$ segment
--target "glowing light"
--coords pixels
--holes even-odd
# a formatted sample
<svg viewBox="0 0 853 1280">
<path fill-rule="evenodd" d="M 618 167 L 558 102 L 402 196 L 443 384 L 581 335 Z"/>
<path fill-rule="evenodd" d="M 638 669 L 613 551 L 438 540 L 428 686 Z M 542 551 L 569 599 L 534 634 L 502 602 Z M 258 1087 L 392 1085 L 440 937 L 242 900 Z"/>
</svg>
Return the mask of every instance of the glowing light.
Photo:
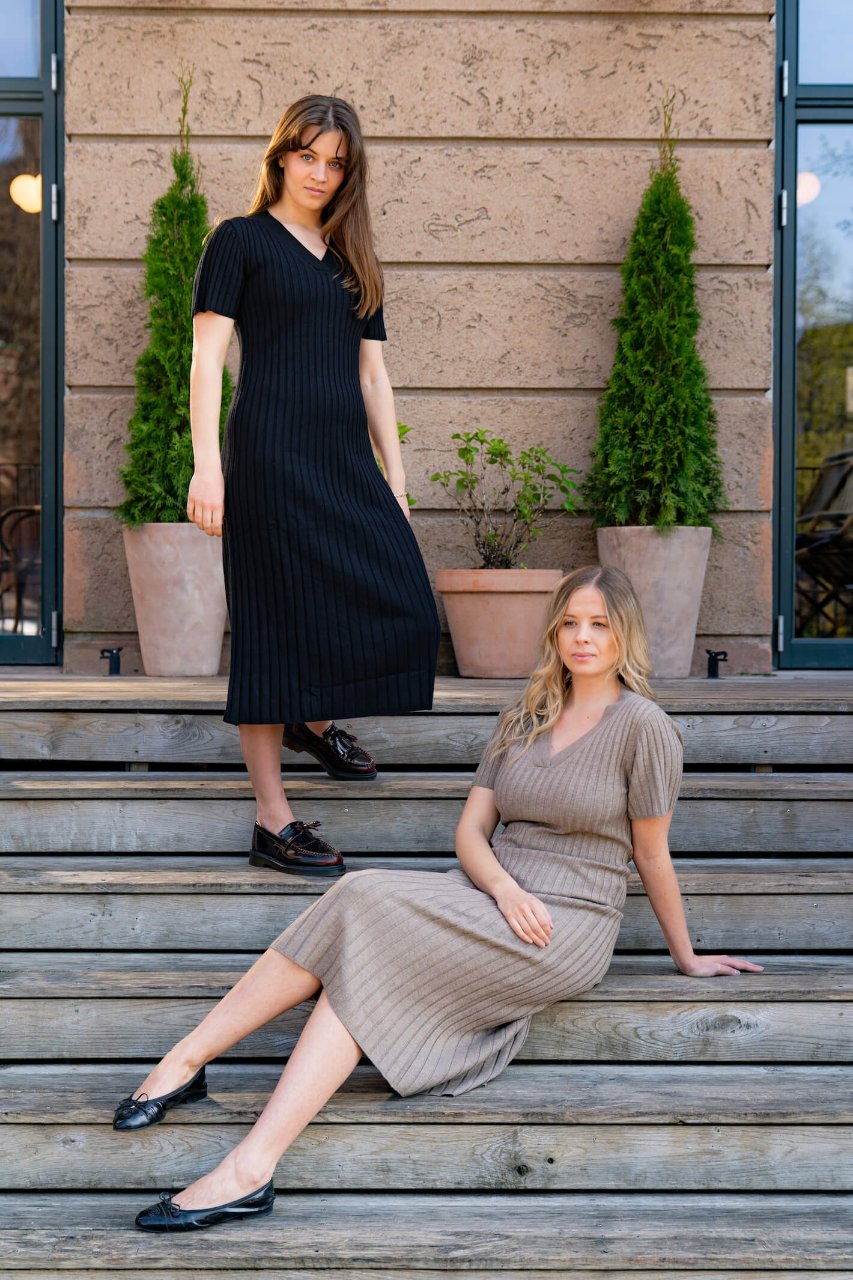
<svg viewBox="0 0 853 1280">
<path fill-rule="evenodd" d="M 797 190 L 796 199 L 798 207 L 809 204 L 817 198 L 821 191 L 821 183 L 819 178 L 816 174 L 809 172 L 800 172 L 797 176 Z"/>
<path fill-rule="evenodd" d="M 10 184 L 9 190 L 12 200 L 25 212 L 35 214 L 40 213 L 42 208 L 42 188 L 41 175 L 21 174 L 14 178 Z"/>
</svg>

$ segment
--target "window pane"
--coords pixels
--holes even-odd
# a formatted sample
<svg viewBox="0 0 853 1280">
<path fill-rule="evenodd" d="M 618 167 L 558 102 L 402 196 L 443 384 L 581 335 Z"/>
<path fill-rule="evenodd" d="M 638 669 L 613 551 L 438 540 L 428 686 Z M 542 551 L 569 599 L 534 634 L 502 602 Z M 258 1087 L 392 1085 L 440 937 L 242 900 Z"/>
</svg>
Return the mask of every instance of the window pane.
<svg viewBox="0 0 853 1280">
<path fill-rule="evenodd" d="M 837 638 L 853 636 L 853 125 L 800 125 L 798 132 L 797 234 L 796 545 L 795 629 L 797 636 Z"/>
<path fill-rule="evenodd" d="M 40 0 L 0 0 L 0 17 L 2 21 L 2 39 L 0 43 L 0 76 L 11 77 L 37 77 L 41 75 L 41 41 L 40 37 L 41 7 Z"/>
<path fill-rule="evenodd" d="M 40 395 L 41 261 L 41 122 L 37 119 L 0 117 L 0 632 L 36 635 L 40 633 L 41 598 Z"/>
<path fill-rule="evenodd" d="M 849 0 L 800 0 L 799 43 L 799 82 L 806 84 L 853 84 L 853 3 Z"/>
</svg>

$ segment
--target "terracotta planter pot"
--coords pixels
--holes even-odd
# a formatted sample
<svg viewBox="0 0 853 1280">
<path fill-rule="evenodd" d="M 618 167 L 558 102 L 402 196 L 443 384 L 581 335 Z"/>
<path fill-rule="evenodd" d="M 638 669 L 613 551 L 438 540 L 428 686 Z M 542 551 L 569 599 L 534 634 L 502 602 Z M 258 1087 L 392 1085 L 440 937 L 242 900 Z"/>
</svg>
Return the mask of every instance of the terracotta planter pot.
<svg viewBox="0 0 853 1280">
<path fill-rule="evenodd" d="M 664 534 L 651 527 L 633 526 L 597 530 L 599 560 L 602 565 L 618 567 L 630 578 L 640 602 L 649 638 L 654 675 L 661 677 L 688 677 L 690 670 L 712 531 L 705 527 L 676 527 Z"/>
<path fill-rule="evenodd" d="M 132 528 L 124 527 L 123 533 L 144 668 L 147 675 L 168 676 L 206 676 L 218 674 L 226 616 L 221 539 L 205 535 L 193 524 L 147 524 Z"/>
<path fill-rule="evenodd" d="M 500 569 L 496 570 L 449 569 L 436 572 L 436 587 L 443 597 L 460 676 L 479 678 L 527 678 L 537 661 L 539 640 L 544 624 L 548 597 L 563 575 L 561 570 Z"/>
</svg>

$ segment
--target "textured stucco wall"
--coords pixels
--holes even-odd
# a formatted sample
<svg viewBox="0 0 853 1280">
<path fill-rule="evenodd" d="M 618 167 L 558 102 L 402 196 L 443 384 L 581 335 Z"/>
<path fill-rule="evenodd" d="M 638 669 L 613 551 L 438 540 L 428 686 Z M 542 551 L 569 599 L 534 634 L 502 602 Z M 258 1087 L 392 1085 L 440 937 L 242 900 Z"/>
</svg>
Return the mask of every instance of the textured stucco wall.
<svg viewBox="0 0 853 1280">
<path fill-rule="evenodd" d="M 305 92 L 333 92 L 355 104 L 367 139 L 377 248 L 386 269 L 387 361 L 400 419 L 413 427 L 405 452 L 410 489 L 419 501 L 413 521 L 430 569 L 473 563 L 473 554 L 448 502 L 427 475 L 452 457 L 451 432 L 479 425 L 491 427 L 518 444 L 542 443 L 570 465 L 584 468 L 595 429 L 595 400 L 609 373 L 621 259 L 655 151 L 662 99 L 675 88 L 683 181 L 697 218 L 701 343 L 716 398 L 731 510 L 720 519 L 726 539 L 712 548 L 696 647 L 728 647 L 732 670 L 767 670 L 770 666 L 772 449 L 770 405 L 774 61 L 773 0 L 476 0 L 435 0 L 426 12 L 412 0 L 367 0 L 360 6 L 328 0 L 122 0 L 70 1 L 66 25 L 66 118 L 67 372 L 65 486 L 66 667 L 97 671 L 97 648 L 106 635 L 126 644 L 125 670 L 135 667 L 134 618 L 115 507 L 135 358 L 144 342 L 139 263 L 151 201 L 166 187 L 178 105 L 175 72 L 183 61 L 196 66 L 190 124 L 213 217 L 245 212 L 264 145 L 283 107 Z M 588 520 L 554 513 L 526 558 L 529 565 L 572 567 L 595 557 Z"/>
</svg>

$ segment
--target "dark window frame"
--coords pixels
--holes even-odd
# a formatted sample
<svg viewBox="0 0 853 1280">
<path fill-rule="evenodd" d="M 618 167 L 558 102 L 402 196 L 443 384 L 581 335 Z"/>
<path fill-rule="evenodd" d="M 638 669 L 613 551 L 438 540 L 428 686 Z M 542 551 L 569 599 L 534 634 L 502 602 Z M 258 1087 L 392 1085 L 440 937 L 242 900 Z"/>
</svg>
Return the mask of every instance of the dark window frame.
<svg viewBox="0 0 853 1280">
<path fill-rule="evenodd" d="M 0 634 L 0 665 L 56 665 L 62 662 L 62 459 L 64 364 L 64 285 L 63 182 L 63 7 L 59 0 L 42 0 L 41 24 L 42 40 L 40 77 L 0 77 L 0 115 L 41 119 L 43 213 L 41 217 L 41 449 L 40 453 L 42 566 L 41 571 L 41 624 L 38 636 Z M 51 193 L 54 183 L 59 194 L 59 218 L 54 222 L 51 216 Z M 52 54 L 56 54 L 57 88 L 52 87 Z"/>
<path fill-rule="evenodd" d="M 799 0 L 780 0 L 778 11 L 778 63 L 776 133 L 777 159 L 776 174 L 774 367 L 775 471 L 774 540 L 776 565 L 774 599 L 775 624 L 774 649 L 778 666 L 783 669 L 839 669 L 853 666 L 853 639 L 821 639 L 799 638 L 794 635 L 796 479 L 796 236 L 797 134 L 800 124 L 853 124 L 853 86 L 798 84 L 798 34 Z M 787 223 L 781 226 L 782 192 L 787 194 Z M 788 93 L 783 96 L 786 64 Z"/>
</svg>

